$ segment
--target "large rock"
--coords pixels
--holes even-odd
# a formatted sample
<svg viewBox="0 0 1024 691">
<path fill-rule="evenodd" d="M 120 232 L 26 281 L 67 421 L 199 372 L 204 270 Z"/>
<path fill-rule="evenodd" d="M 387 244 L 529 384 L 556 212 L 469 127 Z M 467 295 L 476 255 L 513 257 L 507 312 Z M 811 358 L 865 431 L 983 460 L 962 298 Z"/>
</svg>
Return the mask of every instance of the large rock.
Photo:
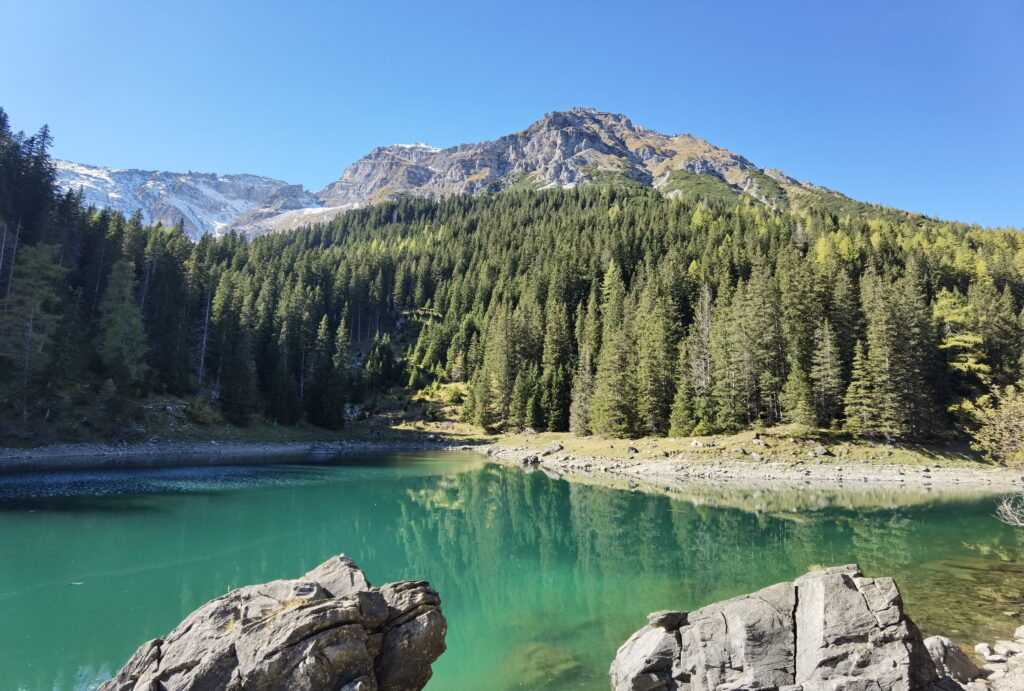
<svg viewBox="0 0 1024 691">
<path fill-rule="evenodd" d="M 439 595 L 423 581 L 404 581 L 373 588 L 353 561 L 342 555 L 330 559 L 300 578 L 244 587 L 209 602 L 192 613 L 168 635 L 142 645 L 114 679 L 101 686 L 101 691 L 157 690 L 194 691 L 244 690 L 248 691 L 340 689 L 344 691 L 409 690 L 422 688 L 431 677 L 431 665 L 445 649 L 446 622 L 441 612 Z"/>
<path fill-rule="evenodd" d="M 932 636 L 924 640 L 925 646 L 935 666 L 938 675 L 942 677 L 948 677 L 954 681 L 962 683 L 967 683 L 984 675 L 984 671 L 977 666 L 969 656 L 949 639 L 943 636 Z"/>
<path fill-rule="evenodd" d="M 903 613 L 901 596 L 892 578 L 865 579 L 855 564 L 812 572 L 791 583 L 783 583 L 691 612 L 661 612 L 650 615 L 650 624 L 636 632 L 619 650 L 609 672 L 614 691 L 682 690 L 689 691 L 738 691 L 742 689 L 778 689 L 788 691 L 912 691 L 929 689 L 940 677 L 917 628 Z"/>
</svg>

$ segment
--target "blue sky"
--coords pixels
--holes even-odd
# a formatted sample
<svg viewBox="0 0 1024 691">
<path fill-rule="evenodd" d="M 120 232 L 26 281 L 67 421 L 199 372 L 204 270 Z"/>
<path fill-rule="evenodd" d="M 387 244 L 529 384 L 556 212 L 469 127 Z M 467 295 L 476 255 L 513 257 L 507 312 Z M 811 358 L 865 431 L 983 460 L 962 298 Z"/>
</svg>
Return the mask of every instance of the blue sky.
<svg viewBox="0 0 1024 691">
<path fill-rule="evenodd" d="M 580 105 L 628 114 L 636 124 L 668 133 L 689 132 L 768 166 L 862 199 L 958 220 L 1024 228 L 1024 50 L 1024 4 L 1021 0 L 848 2 L 733 2 L 471 1 L 276 2 L 224 0 L 157 2 L 98 0 L 0 0 L 0 101 L 17 129 L 33 130 L 48 122 L 56 137 L 55 156 L 81 162 L 119 167 L 265 174 L 319 190 L 376 145 L 417 141 L 443 146 L 487 139 L 524 128 L 549 111 Z"/>
</svg>

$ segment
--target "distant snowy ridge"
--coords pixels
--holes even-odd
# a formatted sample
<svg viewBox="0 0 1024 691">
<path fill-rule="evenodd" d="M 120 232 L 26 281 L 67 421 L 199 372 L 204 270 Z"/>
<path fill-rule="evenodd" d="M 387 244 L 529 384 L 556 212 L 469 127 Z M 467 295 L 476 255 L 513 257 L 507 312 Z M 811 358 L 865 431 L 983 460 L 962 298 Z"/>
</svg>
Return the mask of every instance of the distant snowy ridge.
<svg viewBox="0 0 1024 691">
<path fill-rule="evenodd" d="M 181 220 L 188 235 L 196 239 L 205 234 L 221 234 L 229 229 L 233 221 L 262 207 L 272 208 L 278 213 L 294 209 L 321 206 L 316 197 L 299 186 L 266 177 L 244 174 L 222 175 L 190 172 L 180 173 L 99 167 L 56 160 L 57 184 L 63 190 L 82 190 L 85 204 L 118 211 L 128 216 L 140 211 L 143 222 L 172 225 Z"/>
</svg>

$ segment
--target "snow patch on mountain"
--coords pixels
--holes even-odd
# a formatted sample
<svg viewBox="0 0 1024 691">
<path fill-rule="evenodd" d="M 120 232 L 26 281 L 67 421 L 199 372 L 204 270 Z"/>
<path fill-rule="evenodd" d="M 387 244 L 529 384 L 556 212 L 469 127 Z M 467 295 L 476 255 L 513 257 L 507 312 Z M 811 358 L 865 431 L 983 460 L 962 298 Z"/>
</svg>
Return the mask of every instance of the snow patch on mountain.
<svg viewBox="0 0 1024 691">
<path fill-rule="evenodd" d="M 223 175 L 190 172 L 180 173 L 99 167 L 57 160 L 57 185 L 64 190 L 82 190 L 84 203 L 117 211 L 129 216 L 139 210 L 144 223 L 162 223 L 170 226 L 182 220 L 187 235 L 196 239 L 205 234 L 221 234 L 232 229 L 232 222 L 264 205 L 276 212 L 320 205 L 316 197 L 299 186 L 270 178 L 245 174 Z"/>
</svg>

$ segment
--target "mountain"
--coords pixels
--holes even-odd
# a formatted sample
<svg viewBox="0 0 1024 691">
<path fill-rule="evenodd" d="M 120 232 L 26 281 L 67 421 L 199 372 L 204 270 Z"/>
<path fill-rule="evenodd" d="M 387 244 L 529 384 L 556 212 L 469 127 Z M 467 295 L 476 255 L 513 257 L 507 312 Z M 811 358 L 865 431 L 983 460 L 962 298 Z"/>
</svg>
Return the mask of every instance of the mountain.
<svg viewBox="0 0 1024 691">
<path fill-rule="evenodd" d="M 221 176 L 205 173 L 180 173 L 99 167 L 57 160 L 56 165 L 58 186 L 63 190 L 82 190 L 85 203 L 122 212 L 128 217 L 139 209 L 145 224 L 160 222 L 168 226 L 182 220 L 187 234 L 194 238 L 207 234 L 221 234 L 234 222 L 260 208 L 273 216 L 292 209 L 318 205 L 317 198 L 299 186 L 266 177 L 242 174 Z"/>
<path fill-rule="evenodd" d="M 380 147 L 345 170 L 341 177 L 318 194 L 325 206 L 361 205 L 404 193 L 428 197 L 497 190 L 516 185 L 540 188 L 559 186 L 567 188 L 616 178 L 667 190 L 679 189 L 687 178 L 672 173 L 711 176 L 737 193 L 743 192 L 765 199 L 776 187 L 761 180 L 765 173 L 745 158 L 688 134 L 666 135 L 634 125 L 626 116 L 577 107 L 570 111 L 550 113 L 521 132 L 485 142 L 440 149 L 421 144 Z M 792 188 L 802 185 L 775 170 L 767 176 Z"/>
<path fill-rule="evenodd" d="M 805 200 L 855 202 L 831 190 L 794 179 L 776 169 L 761 169 L 742 156 L 688 134 L 667 135 L 635 125 L 626 116 L 582 107 L 548 114 L 522 131 L 492 140 L 441 149 L 421 143 L 379 147 L 346 169 L 340 178 L 316 194 L 322 207 L 263 218 L 263 231 L 295 227 L 316 220 L 326 220 L 340 212 L 404 195 L 436 198 L 459 193 L 495 192 L 512 187 L 549 188 L 593 184 L 641 185 L 661 189 L 668 197 L 690 193 L 729 201 L 744 194 L 770 206 L 785 206 Z"/>
<path fill-rule="evenodd" d="M 582 107 L 548 114 L 524 130 L 489 141 L 459 145 L 442 149 L 420 143 L 379 147 L 344 170 L 342 176 L 314 195 L 282 181 L 247 175 L 222 176 L 113 170 L 58 162 L 59 182 L 64 188 L 86 185 L 86 201 L 130 212 L 141 206 L 145 220 L 172 222 L 182 216 L 190 233 L 238 231 L 251 236 L 327 220 L 344 211 L 406 195 L 435 198 L 462 193 L 474 194 L 518 187 L 541 189 L 589 184 L 608 184 L 655 187 L 669 196 L 690 194 L 732 201 L 744 195 L 776 208 L 811 199 L 855 203 L 836 192 L 794 179 L 778 170 L 759 168 L 742 156 L 688 134 L 667 135 L 635 125 L 625 116 Z"/>
</svg>

